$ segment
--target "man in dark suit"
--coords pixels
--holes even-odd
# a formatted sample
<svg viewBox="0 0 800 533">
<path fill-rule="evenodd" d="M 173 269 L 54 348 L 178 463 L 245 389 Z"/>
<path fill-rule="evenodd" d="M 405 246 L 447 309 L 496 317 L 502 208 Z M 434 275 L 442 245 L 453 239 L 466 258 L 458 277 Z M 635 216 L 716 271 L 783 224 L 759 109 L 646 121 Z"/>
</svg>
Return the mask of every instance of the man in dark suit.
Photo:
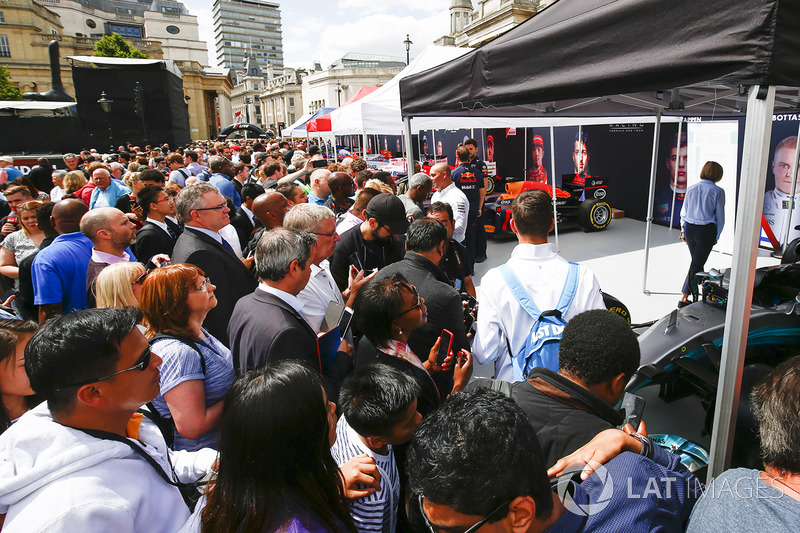
<svg viewBox="0 0 800 533">
<path fill-rule="evenodd" d="M 179 226 L 166 217 L 175 217 L 175 205 L 173 199 L 165 193 L 163 187 L 156 185 L 150 185 L 143 188 L 137 195 L 137 202 L 146 218 L 146 221 L 142 228 L 138 230 L 134 247 L 136 257 L 143 263 L 148 265 L 152 257 L 159 254 L 165 254 L 172 257 L 174 246 L 182 231 Z"/>
<path fill-rule="evenodd" d="M 377 273 L 376 279 L 382 279 L 398 272 L 402 274 L 424 300 L 428 310 L 428 319 L 426 324 L 413 331 L 409 336 L 408 343 L 413 352 L 422 358 L 426 358 L 444 328 L 453 333 L 452 351 L 457 354 L 461 349 L 471 349 L 466 334 L 462 304 L 460 295 L 450 284 L 448 277 L 438 266 L 443 256 L 447 240 L 447 230 L 440 222 L 429 218 L 422 218 L 413 222 L 409 227 L 406 240 L 407 252 L 401 261 L 387 265 Z M 450 391 L 453 386 L 453 372 L 439 372 L 434 378 L 440 390 Z"/>
<path fill-rule="evenodd" d="M 234 358 L 237 362 L 237 370 L 240 374 L 285 359 L 296 359 L 321 372 L 330 387 L 330 394 L 336 394 L 345 376 L 352 367 L 352 348 L 342 341 L 332 363 L 325 368 L 318 352 L 316 333 L 300 315 L 302 304 L 296 295 L 307 285 L 311 272 L 311 251 L 315 241 L 313 236 L 303 231 L 282 227 L 278 227 L 264 233 L 255 250 L 256 273 L 261 282 L 253 293 L 242 298 L 236 305 L 228 325 L 228 333 Z"/>
<path fill-rule="evenodd" d="M 241 249 L 244 250 L 249 242 L 257 223 L 260 227 L 260 222 L 254 217 L 253 208 L 253 201 L 260 195 L 264 193 L 264 189 L 260 185 L 253 183 L 245 183 L 241 189 L 242 205 L 231 218 L 231 224 L 236 230 L 239 240 Z"/>
<path fill-rule="evenodd" d="M 176 198 L 176 209 L 179 220 L 185 225 L 184 231 L 178 239 L 174 247 L 172 259 L 173 263 L 191 263 L 201 268 L 217 287 L 217 306 L 209 312 L 203 325 L 214 336 L 228 346 L 227 325 L 237 300 L 255 290 L 257 283 L 248 269 L 219 234 L 219 230 L 229 223 L 228 209 L 225 197 L 220 194 L 217 188 L 205 181 L 184 188 Z"/>
</svg>

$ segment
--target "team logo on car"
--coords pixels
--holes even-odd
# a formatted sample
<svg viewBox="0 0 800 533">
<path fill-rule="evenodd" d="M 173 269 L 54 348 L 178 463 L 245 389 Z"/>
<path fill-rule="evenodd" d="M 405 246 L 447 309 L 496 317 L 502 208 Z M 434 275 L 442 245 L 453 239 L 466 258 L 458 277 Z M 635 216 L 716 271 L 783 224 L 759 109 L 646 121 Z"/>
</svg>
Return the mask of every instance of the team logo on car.
<svg viewBox="0 0 800 533">
<path fill-rule="evenodd" d="M 602 189 L 596 189 L 594 193 L 594 198 L 599 199 L 603 199 L 606 195 L 606 190 L 601 188 Z"/>
</svg>

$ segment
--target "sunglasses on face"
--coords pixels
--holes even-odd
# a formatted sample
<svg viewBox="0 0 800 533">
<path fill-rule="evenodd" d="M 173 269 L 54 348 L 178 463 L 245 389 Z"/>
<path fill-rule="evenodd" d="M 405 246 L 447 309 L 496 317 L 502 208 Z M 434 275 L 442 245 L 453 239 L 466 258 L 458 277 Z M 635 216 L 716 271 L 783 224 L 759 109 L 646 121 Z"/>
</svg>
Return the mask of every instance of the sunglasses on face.
<svg viewBox="0 0 800 533">
<path fill-rule="evenodd" d="M 81 387 L 93 383 L 106 380 L 124 373 L 134 370 L 144 371 L 150 364 L 152 353 L 149 346 L 148 346 L 141 356 L 133 366 L 99 378 L 95 378 L 57 389 L 56 390 L 57 392 L 69 389 Z"/>
</svg>

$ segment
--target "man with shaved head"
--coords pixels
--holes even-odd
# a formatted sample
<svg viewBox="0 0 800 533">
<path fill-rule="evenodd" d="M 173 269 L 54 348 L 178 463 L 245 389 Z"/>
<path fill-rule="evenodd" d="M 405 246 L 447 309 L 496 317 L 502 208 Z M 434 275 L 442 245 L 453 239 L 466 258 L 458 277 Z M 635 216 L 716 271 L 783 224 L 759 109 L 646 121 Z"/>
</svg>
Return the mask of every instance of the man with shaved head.
<svg viewBox="0 0 800 533">
<path fill-rule="evenodd" d="M 324 205 L 328 198 L 331 191 L 328 182 L 331 175 L 331 172 L 324 168 L 320 168 L 312 172 L 310 179 L 311 186 L 307 201 L 319 205 Z"/>
<path fill-rule="evenodd" d="M 284 195 L 275 191 L 269 191 L 260 195 L 253 201 L 252 210 L 254 218 L 260 222 L 263 227 L 256 232 L 243 252 L 245 257 L 254 251 L 259 240 L 265 231 L 283 225 L 284 217 L 291 207 L 288 201 Z"/>
<path fill-rule="evenodd" d="M 353 203 L 351 197 L 355 195 L 355 184 L 353 178 L 349 173 L 337 171 L 332 173 L 328 179 L 328 186 L 330 190 L 330 196 L 324 206 L 332 210 L 337 217 L 345 213 L 351 208 Z"/>
<path fill-rule="evenodd" d="M 92 241 L 94 246 L 91 251 L 91 257 L 88 265 L 86 284 L 88 289 L 87 294 L 87 302 L 89 307 L 96 307 L 95 281 L 100 272 L 109 265 L 121 262 L 135 260 L 131 253 L 126 251 L 130 245 L 135 234 L 135 225 L 121 210 L 111 207 L 101 207 L 90 211 L 83 216 L 80 223 L 80 229 L 82 234 Z"/>
<path fill-rule="evenodd" d="M 87 308 L 86 276 L 93 246 L 91 241 L 80 232 L 80 221 L 88 210 L 86 204 L 77 199 L 65 199 L 55 204 L 51 217 L 52 224 L 59 236 L 46 248 L 35 256 L 32 272 L 34 290 L 34 304 L 39 306 L 38 317 L 40 322 L 57 315 Z"/>
</svg>

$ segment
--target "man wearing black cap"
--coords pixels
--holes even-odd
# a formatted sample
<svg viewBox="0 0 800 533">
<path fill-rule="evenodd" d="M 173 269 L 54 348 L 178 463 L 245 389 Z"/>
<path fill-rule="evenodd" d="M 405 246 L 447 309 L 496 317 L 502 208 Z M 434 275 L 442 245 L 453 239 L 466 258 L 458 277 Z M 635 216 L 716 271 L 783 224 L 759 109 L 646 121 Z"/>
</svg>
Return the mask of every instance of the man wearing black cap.
<svg viewBox="0 0 800 533">
<path fill-rule="evenodd" d="M 371 199 L 366 209 L 366 218 L 363 223 L 343 233 L 331 259 L 331 272 L 340 290 L 344 291 L 348 286 L 348 278 L 351 266 L 355 267 L 356 271 L 380 269 L 387 265 L 403 259 L 405 250 L 405 233 L 409 225 L 402 200 L 392 194 L 382 193 Z"/>
</svg>

